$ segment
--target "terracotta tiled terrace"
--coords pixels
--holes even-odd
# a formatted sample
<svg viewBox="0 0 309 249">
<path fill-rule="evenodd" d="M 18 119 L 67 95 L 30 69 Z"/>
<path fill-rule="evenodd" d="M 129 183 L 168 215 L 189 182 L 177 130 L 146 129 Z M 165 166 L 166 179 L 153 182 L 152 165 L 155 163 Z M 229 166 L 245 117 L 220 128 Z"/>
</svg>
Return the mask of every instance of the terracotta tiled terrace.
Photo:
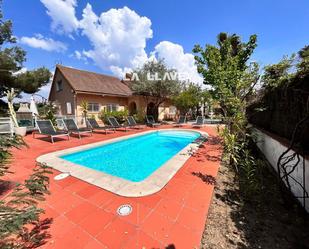
<svg viewBox="0 0 309 249">
<path fill-rule="evenodd" d="M 41 218 L 52 218 L 52 223 L 49 230 L 51 236 L 41 248 L 61 248 L 65 249 L 72 248 L 76 249 L 81 248 L 87 249 L 106 248 L 116 249 L 121 248 L 164 248 L 168 247 L 180 249 L 199 248 L 214 187 L 214 183 L 220 162 L 221 149 L 218 140 L 215 126 L 208 126 L 202 129 L 210 135 L 209 139 L 185 164 L 161 191 L 147 197 L 129 198 L 121 197 L 70 176 L 57 182 L 52 178 L 60 172 L 54 170 L 50 178 L 50 189 L 51 193 L 41 205 L 47 211 Z M 37 157 L 46 153 L 126 135 L 131 134 L 138 131 L 120 132 L 108 135 L 96 133 L 91 137 L 86 136 L 81 139 L 72 137 L 70 141 L 60 139 L 52 145 L 47 139 L 33 138 L 29 135 L 24 138 L 29 147 L 13 151 L 14 157 L 11 168 L 15 173 L 6 177 L 15 182 L 24 180 L 32 171 Z M 133 212 L 127 216 L 117 216 L 116 209 L 123 204 L 132 204 Z"/>
</svg>

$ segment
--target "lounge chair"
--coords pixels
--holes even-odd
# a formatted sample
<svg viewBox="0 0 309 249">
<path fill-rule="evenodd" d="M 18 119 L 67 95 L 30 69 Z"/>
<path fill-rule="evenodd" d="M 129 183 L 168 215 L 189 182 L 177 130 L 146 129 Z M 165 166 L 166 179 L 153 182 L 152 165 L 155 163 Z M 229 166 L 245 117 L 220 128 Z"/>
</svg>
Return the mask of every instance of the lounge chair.
<svg viewBox="0 0 309 249">
<path fill-rule="evenodd" d="M 128 127 L 124 125 L 120 125 L 115 117 L 109 117 L 107 118 L 109 123 L 112 128 L 116 130 L 120 129 L 124 129 L 124 131 L 128 131 L 127 130 Z"/>
<path fill-rule="evenodd" d="M 174 125 L 174 127 L 180 127 L 186 124 L 186 116 L 180 116 L 178 121 L 172 125 Z"/>
<path fill-rule="evenodd" d="M 127 119 L 128 126 L 131 128 L 139 129 L 143 129 L 143 126 L 137 124 L 133 116 L 128 116 Z"/>
<path fill-rule="evenodd" d="M 69 134 L 68 132 L 60 131 L 56 131 L 51 121 L 49 120 L 37 120 L 36 123 L 37 128 L 38 126 L 38 131 L 39 133 L 43 135 L 49 136 L 51 138 L 51 142 L 54 143 L 54 138 L 57 137 L 67 136 L 69 141 Z M 35 135 L 37 132 L 37 131 L 34 131 L 33 133 L 33 137 L 35 137 Z"/>
<path fill-rule="evenodd" d="M 99 125 L 96 120 L 97 119 L 91 118 L 87 119 L 86 120 L 87 126 L 94 131 L 99 130 L 104 130 L 106 135 L 108 130 L 113 130 L 115 133 L 115 128 L 114 128 L 110 126 L 99 126 Z"/>
<path fill-rule="evenodd" d="M 198 128 L 203 127 L 204 127 L 204 118 L 201 116 L 197 116 L 196 122 L 192 124 L 192 127 L 200 127 Z"/>
<path fill-rule="evenodd" d="M 214 119 L 206 118 L 208 119 L 204 119 L 204 123 L 207 124 L 219 124 L 223 121 L 220 119 Z"/>
<path fill-rule="evenodd" d="M 154 127 L 162 125 L 160 123 L 156 123 L 153 116 L 147 115 L 146 118 L 146 124 L 151 127 Z"/>
<path fill-rule="evenodd" d="M 75 122 L 74 119 L 63 119 L 64 126 L 66 131 L 70 133 L 71 134 L 76 133 L 74 134 L 78 134 L 79 138 L 81 138 L 81 134 L 91 133 L 89 134 L 92 135 L 92 130 L 88 128 L 79 128 Z"/>
<path fill-rule="evenodd" d="M 10 117 L 3 117 L 5 118 L 0 118 L 0 134 L 9 134 L 13 135 L 14 131 L 12 122 Z"/>
</svg>

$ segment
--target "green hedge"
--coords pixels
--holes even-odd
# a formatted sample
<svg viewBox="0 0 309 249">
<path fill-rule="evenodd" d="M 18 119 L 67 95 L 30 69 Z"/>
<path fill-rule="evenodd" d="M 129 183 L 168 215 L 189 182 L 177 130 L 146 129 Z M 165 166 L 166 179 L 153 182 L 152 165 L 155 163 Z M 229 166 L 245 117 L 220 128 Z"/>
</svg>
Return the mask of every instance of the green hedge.
<svg viewBox="0 0 309 249">
<path fill-rule="evenodd" d="M 248 121 L 256 126 L 290 140 L 292 136 L 296 124 L 305 117 L 308 113 L 307 107 L 308 103 L 307 102 L 309 94 L 309 76 L 304 77 L 296 77 L 277 88 L 267 91 L 259 101 L 252 104 L 247 108 Z M 297 137 L 296 141 L 301 149 L 309 153 L 309 125 L 308 121 L 301 130 Z"/>
</svg>

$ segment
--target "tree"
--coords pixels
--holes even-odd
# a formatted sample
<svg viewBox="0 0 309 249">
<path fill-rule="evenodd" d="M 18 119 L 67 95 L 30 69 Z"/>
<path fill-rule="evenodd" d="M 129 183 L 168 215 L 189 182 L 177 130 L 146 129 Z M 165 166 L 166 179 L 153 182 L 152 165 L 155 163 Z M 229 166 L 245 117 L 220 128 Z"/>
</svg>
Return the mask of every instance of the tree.
<svg viewBox="0 0 309 249">
<path fill-rule="evenodd" d="M 289 74 L 289 70 L 291 69 L 293 61 L 294 61 L 295 57 L 293 54 L 291 57 L 289 57 L 285 56 L 279 63 L 270 65 L 264 67 L 264 73 L 262 77 L 262 83 L 263 83 L 262 87 L 266 89 L 270 89 L 278 86 L 284 81 L 288 79 L 291 75 Z"/>
<path fill-rule="evenodd" d="M 204 89 L 201 93 L 201 97 L 204 110 L 203 109 L 203 113 L 207 113 L 207 111 L 213 111 L 213 105 L 217 104 L 216 103 L 216 101 L 214 101 L 212 95 L 212 91 L 210 90 Z"/>
<path fill-rule="evenodd" d="M 309 45 L 306 45 L 305 47 L 301 49 L 298 53 L 299 61 L 297 65 L 297 74 L 302 77 L 309 75 Z"/>
<path fill-rule="evenodd" d="M 220 33 L 217 38 L 217 46 L 211 45 L 207 45 L 203 49 L 200 45 L 196 45 L 193 50 L 198 70 L 204 79 L 204 83 L 211 87 L 213 98 L 218 101 L 223 111 L 225 121 L 227 125 L 222 129 L 220 134 L 222 135 L 224 144 L 224 153 L 225 157 L 238 173 L 240 169 L 248 178 L 248 183 L 251 183 L 250 179 L 252 174 L 249 172 L 254 172 L 255 168 L 254 158 L 251 155 L 249 150 L 250 134 L 248 130 L 246 115 L 247 99 L 252 93 L 259 79 L 258 69 L 259 68 L 257 63 L 249 61 L 252 54 L 257 45 L 257 39 L 256 35 L 251 35 L 248 42 L 242 42 L 240 37 L 237 34 L 229 35 L 225 33 Z"/>
<path fill-rule="evenodd" d="M 177 108 L 183 115 L 187 114 L 191 109 L 192 111 L 195 107 L 197 112 L 197 110 L 198 110 L 202 101 L 202 92 L 201 87 L 195 84 L 191 83 L 187 86 L 185 86 L 181 93 L 176 96 L 175 95 L 172 99 L 173 103 Z"/>
<path fill-rule="evenodd" d="M 44 67 L 31 71 L 24 72 L 20 72 L 26 59 L 26 52 L 21 48 L 17 46 L 12 45 L 16 43 L 16 39 L 12 33 L 12 23 L 10 20 L 6 21 L 3 18 L 2 10 L 0 8 L 0 84 L 0 98 L 4 96 L 4 92 L 14 87 L 18 92 L 33 93 L 39 90 L 39 88 L 45 85 L 49 82 L 51 75 L 50 71 Z"/>
<path fill-rule="evenodd" d="M 131 88 L 134 92 L 136 94 L 143 96 L 147 105 L 150 101 L 154 103 L 154 115 L 157 120 L 158 114 L 158 107 L 165 101 L 176 95 L 180 92 L 180 88 L 181 84 L 177 77 L 177 72 L 173 69 L 168 69 L 163 60 L 156 61 L 152 60 L 147 62 L 140 68 L 133 71 L 133 74 Z"/>
<path fill-rule="evenodd" d="M 204 84 L 208 85 L 212 88 L 213 98 L 219 100 L 222 109 L 225 117 L 229 117 L 236 113 L 239 109 L 242 113 L 245 108 L 244 104 L 248 96 L 253 90 L 258 81 L 259 76 L 258 71 L 259 68 L 257 63 L 253 62 L 248 63 L 249 59 L 257 45 L 256 42 L 257 38 L 256 35 L 252 35 L 247 43 L 242 43 L 239 36 L 235 34 L 231 35 L 224 33 L 220 33 L 218 36 L 218 46 L 208 45 L 203 49 L 200 45 L 196 45 L 192 51 L 196 54 L 195 58 L 198 70 L 204 78 Z"/>
<path fill-rule="evenodd" d="M 42 105 L 40 105 L 38 109 L 40 118 L 47 120 L 50 120 L 55 127 L 57 124 L 57 120 L 56 116 L 58 109 L 59 108 L 52 103 L 53 102 L 49 102 Z"/>
</svg>

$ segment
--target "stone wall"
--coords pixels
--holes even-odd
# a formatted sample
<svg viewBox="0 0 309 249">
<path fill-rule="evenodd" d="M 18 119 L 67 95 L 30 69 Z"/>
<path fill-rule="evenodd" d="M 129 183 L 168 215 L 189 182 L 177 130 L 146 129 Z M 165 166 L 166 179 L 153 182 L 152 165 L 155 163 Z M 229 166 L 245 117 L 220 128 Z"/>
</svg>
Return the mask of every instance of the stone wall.
<svg viewBox="0 0 309 249">
<path fill-rule="evenodd" d="M 275 171 L 277 172 L 277 162 L 280 155 L 287 149 L 287 145 L 281 142 L 276 136 L 272 136 L 258 129 L 255 129 L 255 133 L 257 138 L 256 143 L 258 147 Z M 297 168 L 293 172 L 291 175 L 294 178 L 304 186 L 307 192 L 309 192 L 309 162 L 308 158 L 300 157 L 300 161 Z M 309 198 L 306 198 L 306 201 L 304 202 L 303 198 L 299 198 L 303 196 L 303 189 L 290 177 L 289 181 L 291 185 L 291 189 L 292 193 L 300 203 L 303 207 L 305 203 L 306 212 L 309 212 Z M 305 169 L 305 174 L 303 174 L 303 167 L 305 164 Z M 304 165 L 304 161 L 305 159 L 305 163 Z"/>
</svg>

